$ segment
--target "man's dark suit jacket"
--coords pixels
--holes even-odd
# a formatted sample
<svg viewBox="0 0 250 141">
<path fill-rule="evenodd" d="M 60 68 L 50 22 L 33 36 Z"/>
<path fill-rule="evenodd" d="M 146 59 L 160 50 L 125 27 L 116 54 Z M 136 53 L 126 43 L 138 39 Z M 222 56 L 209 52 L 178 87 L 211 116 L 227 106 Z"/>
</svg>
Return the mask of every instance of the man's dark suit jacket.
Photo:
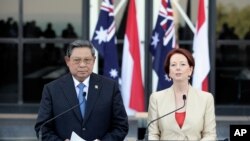
<svg viewBox="0 0 250 141">
<path fill-rule="evenodd" d="M 127 134 L 128 130 L 128 118 L 125 110 L 120 92 L 117 83 L 111 80 L 99 75 L 92 73 L 90 77 L 87 101 L 85 115 L 84 119 L 82 119 L 79 106 L 57 118 L 44 126 L 42 129 L 43 136 L 43 140 L 48 141 L 57 141 L 61 140 L 70 139 L 72 131 L 76 132 L 80 136 L 87 141 L 97 139 L 104 141 L 122 141 Z M 67 74 L 60 78 L 45 85 L 44 88 L 42 98 L 35 128 L 37 135 L 40 129 L 40 127 L 44 122 L 65 111 L 70 108 L 79 103 L 74 85 L 73 79 L 71 74 Z"/>
</svg>

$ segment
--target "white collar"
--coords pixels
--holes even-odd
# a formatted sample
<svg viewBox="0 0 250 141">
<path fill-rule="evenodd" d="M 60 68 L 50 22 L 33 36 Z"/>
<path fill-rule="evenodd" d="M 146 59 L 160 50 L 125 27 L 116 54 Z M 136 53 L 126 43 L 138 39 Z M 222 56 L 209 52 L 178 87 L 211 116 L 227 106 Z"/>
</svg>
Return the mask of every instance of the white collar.
<svg viewBox="0 0 250 141">
<path fill-rule="evenodd" d="M 89 75 L 82 83 L 84 84 L 87 89 L 89 87 L 89 83 L 90 77 Z M 76 87 L 78 87 L 76 86 L 80 83 L 82 82 L 80 82 L 72 75 L 73 80 L 75 88 Z"/>
</svg>

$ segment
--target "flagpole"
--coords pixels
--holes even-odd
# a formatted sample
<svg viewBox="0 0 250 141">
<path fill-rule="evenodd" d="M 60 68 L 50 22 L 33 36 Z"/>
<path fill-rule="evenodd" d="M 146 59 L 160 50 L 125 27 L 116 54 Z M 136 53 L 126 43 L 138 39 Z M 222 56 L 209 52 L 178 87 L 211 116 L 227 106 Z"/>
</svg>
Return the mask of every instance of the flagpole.
<svg viewBox="0 0 250 141">
<path fill-rule="evenodd" d="M 121 0 L 117 6 L 116 7 L 114 11 L 114 16 L 119 12 L 121 8 L 125 3 L 127 0 Z"/>
<path fill-rule="evenodd" d="M 172 0 L 172 1 L 175 5 L 177 9 L 180 13 L 186 22 L 193 33 L 195 33 L 195 28 L 191 21 L 186 14 L 177 1 L 178 0 Z"/>
</svg>

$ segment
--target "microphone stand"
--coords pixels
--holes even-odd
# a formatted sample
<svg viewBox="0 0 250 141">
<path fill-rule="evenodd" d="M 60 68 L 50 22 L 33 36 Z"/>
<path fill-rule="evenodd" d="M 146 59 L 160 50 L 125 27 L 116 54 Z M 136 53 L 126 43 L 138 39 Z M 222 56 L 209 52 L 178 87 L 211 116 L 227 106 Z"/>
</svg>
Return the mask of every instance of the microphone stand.
<svg viewBox="0 0 250 141">
<path fill-rule="evenodd" d="M 62 115 L 63 115 L 68 112 L 74 109 L 79 106 L 84 102 L 82 100 L 82 102 L 77 104 L 65 111 L 50 119 L 43 123 L 40 127 L 39 133 L 38 136 L 39 141 L 42 141 L 42 129 L 44 126 L 45 125 L 50 122 L 54 120 Z M 85 91 L 84 94 L 85 95 L 86 95 Z"/>
<path fill-rule="evenodd" d="M 149 122 L 146 128 L 146 132 L 144 138 L 145 141 L 148 141 L 148 127 L 154 122 L 162 118 L 175 112 L 185 107 L 186 103 L 186 96 L 184 93 L 183 98 L 184 102 L 183 106 L 168 113 L 164 115 L 153 120 Z"/>
</svg>

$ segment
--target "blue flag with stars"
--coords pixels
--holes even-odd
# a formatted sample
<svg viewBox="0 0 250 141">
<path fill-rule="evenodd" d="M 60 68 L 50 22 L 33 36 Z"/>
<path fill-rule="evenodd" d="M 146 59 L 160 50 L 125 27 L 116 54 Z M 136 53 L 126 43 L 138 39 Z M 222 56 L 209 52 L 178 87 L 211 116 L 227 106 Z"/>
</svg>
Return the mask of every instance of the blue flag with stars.
<svg viewBox="0 0 250 141">
<path fill-rule="evenodd" d="M 104 69 L 103 67 L 104 72 L 103 75 L 115 80 L 118 81 L 119 76 L 118 72 L 119 64 L 118 66 L 118 61 L 116 45 L 115 27 L 114 14 L 114 8 L 112 0 L 103 0 L 100 8 L 100 12 L 98 21 L 93 35 L 92 41 L 91 41 L 94 46 L 98 51 L 101 57 L 103 57 L 104 63 Z"/>
<path fill-rule="evenodd" d="M 149 48 L 152 55 L 153 61 L 153 69 L 156 73 L 158 77 L 157 91 L 158 90 L 162 90 L 171 86 L 172 85 L 172 81 L 171 80 L 165 72 L 164 67 L 165 59 L 168 52 L 174 48 L 175 44 L 175 34 L 173 18 L 173 11 L 171 5 L 170 0 L 162 0 L 160 9 L 155 27 L 152 33 L 151 41 L 150 46 Z"/>
</svg>

